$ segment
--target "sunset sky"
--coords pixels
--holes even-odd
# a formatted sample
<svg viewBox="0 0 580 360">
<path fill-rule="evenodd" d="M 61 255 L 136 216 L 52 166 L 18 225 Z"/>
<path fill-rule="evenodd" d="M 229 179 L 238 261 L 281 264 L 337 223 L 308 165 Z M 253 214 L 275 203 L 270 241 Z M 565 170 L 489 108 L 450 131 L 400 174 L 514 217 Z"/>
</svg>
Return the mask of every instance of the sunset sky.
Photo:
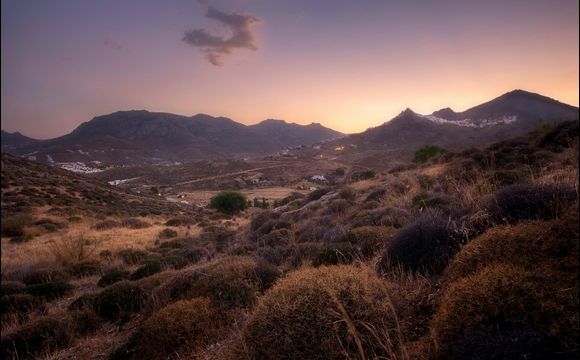
<svg viewBox="0 0 580 360">
<path fill-rule="evenodd" d="M 303 124 L 317 122 L 343 132 L 359 132 L 388 120 L 407 107 L 423 114 L 448 106 L 460 111 L 517 88 L 539 93 L 576 106 L 579 102 L 578 0 L 448 0 L 444 1 L 422 0 L 396 1 L 378 0 L 273 0 L 187 1 L 103 0 L 96 1 L 62 0 L 2 0 L 1 51 L 1 81 L 2 129 L 38 138 L 61 136 L 95 116 L 121 110 L 142 109 L 188 115 L 199 113 L 228 117 L 250 125 L 270 117 Z"/>
</svg>

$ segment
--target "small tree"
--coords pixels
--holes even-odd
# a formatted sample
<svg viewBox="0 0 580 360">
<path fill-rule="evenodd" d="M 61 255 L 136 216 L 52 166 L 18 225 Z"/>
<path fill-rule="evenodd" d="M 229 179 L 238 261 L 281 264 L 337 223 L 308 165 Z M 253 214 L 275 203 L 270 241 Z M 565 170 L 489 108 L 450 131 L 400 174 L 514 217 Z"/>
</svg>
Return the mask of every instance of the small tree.
<svg viewBox="0 0 580 360">
<path fill-rule="evenodd" d="M 446 150 L 436 145 L 425 145 L 417 150 L 414 155 L 413 162 L 418 163 L 424 163 L 430 159 L 442 154 L 446 153 Z"/>
<path fill-rule="evenodd" d="M 222 191 L 212 198 L 210 202 L 209 207 L 217 210 L 223 213 L 229 214 L 233 214 L 243 210 L 247 207 L 247 201 L 246 197 L 242 194 L 238 192 L 230 191 Z"/>
</svg>

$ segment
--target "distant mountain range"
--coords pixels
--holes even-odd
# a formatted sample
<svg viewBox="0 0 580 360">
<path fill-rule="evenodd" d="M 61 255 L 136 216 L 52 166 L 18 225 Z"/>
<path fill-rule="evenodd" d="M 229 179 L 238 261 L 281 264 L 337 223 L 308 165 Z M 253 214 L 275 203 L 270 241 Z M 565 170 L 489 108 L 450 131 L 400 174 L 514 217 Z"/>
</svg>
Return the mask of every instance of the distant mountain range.
<svg viewBox="0 0 580 360">
<path fill-rule="evenodd" d="M 288 147 L 307 146 L 322 142 L 321 150 L 328 156 L 337 157 L 347 161 L 374 164 L 381 162 L 407 161 L 416 149 L 426 144 L 434 144 L 450 149 L 482 145 L 524 134 L 543 124 L 551 124 L 578 119 L 578 108 L 565 104 L 544 96 L 520 90 L 514 90 L 485 103 L 457 113 L 448 107 L 423 116 L 408 109 L 391 120 L 361 133 L 348 136 L 314 123 L 306 126 L 287 123 L 281 120 L 266 120 L 254 125 L 247 126 L 226 118 L 200 114 L 190 117 L 164 113 L 141 111 L 122 111 L 98 117 L 82 124 L 69 134 L 51 140 L 35 140 L 17 133 L 10 134 L 2 131 L 2 151 L 22 156 L 45 163 L 62 162 L 85 162 L 98 161 L 108 164 L 151 164 L 204 159 L 239 158 L 265 155 Z"/>
<path fill-rule="evenodd" d="M 323 141 L 341 137 L 345 135 L 315 123 L 308 125 L 291 124 L 281 120 L 266 120 L 254 125 L 247 126 L 226 118 L 200 114 L 190 117 L 166 113 L 142 111 L 120 111 L 108 115 L 100 116 L 82 124 L 69 134 L 54 139 L 44 140 L 34 140 L 17 133 L 9 133 L 2 131 L 2 151 L 18 155 L 24 155 L 30 159 L 46 163 L 59 162 L 85 162 L 97 161 L 113 164 L 139 164 L 223 158 L 237 158 L 268 154 L 287 147 L 306 146 Z"/>
<path fill-rule="evenodd" d="M 449 108 L 445 108 L 428 115 L 422 115 L 407 109 L 391 120 L 377 127 L 325 144 L 324 148 L 328 151 L 334 151 L 338 157 L 348 161 L 376 166 L 383 161 L 382 167 L 388 167 L 397 161 L 408 161 L 416 149 L 426 144 L 434 144 L 449 149 L 457 149 L 487 144 L 527 133 L 543 124 L 555 124 L 560 122 L 578 119 L 578 108 L 557 101 L 541 95 L 520 90 L 514 90 L 485 103 L 458 113 Z"/>
</svg>

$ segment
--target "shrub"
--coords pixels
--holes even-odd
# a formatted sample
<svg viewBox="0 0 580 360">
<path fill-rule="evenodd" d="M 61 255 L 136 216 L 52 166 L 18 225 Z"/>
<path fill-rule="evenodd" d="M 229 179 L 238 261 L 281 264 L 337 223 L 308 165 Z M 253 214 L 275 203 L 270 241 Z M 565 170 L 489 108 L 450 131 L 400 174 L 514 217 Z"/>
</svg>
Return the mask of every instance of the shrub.
<svg viewBox="0 0 580 360">
<path fill-rule="evenodd" d="M 376 189 L 374 190 L 366 197 L 365 202 L 377 201 L 378 202 L 382 200 L 386 195 L 386 190 L 381 188 L 382 189 Z"/>
<path fill-rule="evenodd" d="M 196 351 L 220 340 L 228 333 L 225 331 L 229 318 L 224 312 L 213 307 L 209 299 L 205 298 L 194 298 L 196 299 L 179 301 L 161 309 L 153 314 L 139 326 L 129 342 L 114 354 L 110 359 L 162 359 L 173 358 L 176 353 Z"/>
<path fill-rule="evenodd" d="M 94 260 L 87 260 L 71 265 L 69 270 L 71 274 L 81 277 L 86 276 L 94 275 L 100 273 L 102 264 L 98 261 Z"/>
<path fill-rule="evenodd" d="M 39 220 L 34 222 L 34 225 L 39 226 L 43 228 L 48 232 L 54 232 L 65 227 L 65 225 L 61 223 L 54 221 L 50 219 L 41 219 Z"/>
<path fill-rule="evenodd" d="M 96 318 L 89 313 L 82 311 L 75 312 L 69 314 L 61 313 L 57 313 L 45 316 L 34 320 L 26 324 L 17 330 L 2 336 L 0 348 L 1 357 L 5 359 L 34 359 L 43 354 L 69 346 L 73 343 L 75 336 L 81 335 L 85 335 L 96 330 L 99 324 Z"/>
<path fill-rule="evenodd" d="M 31 220 L 30 215 L 26 213 L 19 213 L 2 219 L 0 228 L 2 237 L 17 237 L 25 235 L 24 228 L 30 224 Z"/>
<path fill-rule="evenodd" d="M 178 234 L 177 231 L 167 228 L 163 230 L 158 234 L 159 239 L 160 238 L 172 238 L 177 237 Z"/>
<path fill-rule="evenodd" d="M 229 256 L 221 258 L 193 270 L 187 270 L 180 273 L 163 285 L 156 289 L 154 301 L 160 304 L 166 304 L 176 300 L 189 299 L 196 297 L 206 297 L 211 298 L 215 305 L 223 308 L 246 307 L 252 305 L 255 301 L 257 294 L 268 288 L 279 275 L 278 270 L 273 266 L 256 262 L 248 257 Z"/>
<path fill-rule="evenodd" d="M 521 339 L 513 339 L 507 343 L 499 340 L 515 330 L 545 335 L 556 348 L 541 349 L 541 353 L 548 354 L 565 353 L 577 348 L 578 330 L 577 313 L 578 293 L 572 289 L 563 289 L 554 285 L 549 276 L 541 276 L 512 265 L 495 265 L 487 267 L 476 273 L 453 283 L 444 296 L 441 305 L 432 322 L 431 333 L 439 358 L 444 359 L 464 358 L 461 351 L 483 351 L 472 358 L 481 358 L 487 354 L 499 354 L 509 352 L 504 346 L 516 347 L 529 346 L 533 348 L 524 348 L 517 358 L 524 358 L 523 354 L 535 350 L 535 341 L 525 337 Z M 489 340 L 490 333 L 494 339 L 491 344 L 474 343 L 474 341 Z M 472 346 L 471 350 L 465 349 L 468 345 Z"/>
<path fill-rule="evenodd" d="M 343 214 L 349 209 L 351 205 L 350 204 L 347 200 L 343 199 L 335 199 L 328 205 L 327 212 L 330 213 L 339 214 Z"/>
<path fill-rule="evenodd" d="M 188 219 L 182 218 L 173 218 L 166 221 L 165 226 L 177 227 L 178 226 L 186 225 L 189 223 Z"/>
<path fill-rule="evenodd" d="M 114 284 L 106 288 L 95 298 L 94 309 L 98 315 L 107 320 L 115 320 L 121 317 L 125 317 L 129 315 L 140 311 L 147 297 L 147 295 L 141 287 L 128 281 L 123 281 Z"/>
<path fill-rule="evenodd" d="M 497 187 L 511 185 L 522 182 L 526 180 L 530 177 L 529 173 L 519 170 L 499 170 L 490 173 L 487 175 L 487 179 L 489 182 Z"/>
<path fill-rule="evenodd" d="M 243 349 L 236 349 L 237 358 L 268 359 L 308 359 L 369 358 L 396 358 L 401 354 L 401 340 L 398 335 L 395 315 L 390 298 L 391 292 L 389 285 L 367 271 L 348 266 L 332 266 L 298 271 L 279 281 L 264 296 L 248 320 L 242 332 Z"/>
<path fill-rule="evenodd" d="M 138 218 L 127 218 L 122 221 L 121 225 L 128 228 L 135 229 L 140 229 L 147 228 L 151 226 L 149 223 Z"/>
<path fill-rule="evenodd" d="M 330 192 L 331 189 L 329 188 L 319 188 L 321 189 L 317 189 L 310 192 L 306 197 L 307 202 L 318 200 L 323 196 L 329 192 Z"/>
<path fill-rule="evenodd" d="M 420 192 L 412 197 L 412 203 L 413 207 L 423 210 L 427 208 L 434 208 L 445 209 L 449 204 L 449 200 L 443 197 L 432 194 L 429 194 L 424 192 Z"/>
<path fill-rule="evenodd" d="M 37 284 L 44 283 L 59 281 L 66 281 L 70 279 L 70 275 L 59 268 L 51 267 L 40 267 L 40 268 L 32 270 L 24 274 L 22 278 L 22 282 L 27 285 Z"/>
<path fill-rule="evenodd" d="M 212 198 L 210 202 L 209 207 L 217 210 L 220 212 L 227 214 L 234 214 L 243 210 L 247 207 L 247 201 L 246 197 L 242 194 L 238 192 L 228 191 L 222 191 Z"/>
<path fill-rule="evenodd" d="M 328 245 L 320 250 L 316 256 L 313 261 L 313 266 L 329 265 L 346 264 L 350 264 L 358 257 L 358 253 L 356 248 L 352 244 L 348 242 L 344 242 L 340 243 L 336 243 L 331 245 Z"/>
<path fill-rule="evenodd" d="M 137 264 L 141 262 L 145 259 L 148 254 L 147 252 L 141 250 L 133 249 L 124 249 L 119 251 L 116 255 L 121 258 L 124 263 L 128 265 L 133 265 Z"/>
<path fill-rule="evenodd" d="M 94 293 L 88 293 L 80 296 L 70 303 L 67 310 L 91 309 L 91 311 L 94 307 L 95 302 L 97 298 L 98 294 Z"/>
<path fill-rule="evenodd" d="M 568 274 L 568 279 L 575 280 L 578 267 L 579 248 L 578 243 L 578 213 L 575 208 L 573 211 L 566 212 L 560 220 L 550 222 L 538 221 L 507 225 L 490 230 L 478 237 L 462 248 L 450 264 L 446 272 L 448 279 L 452 281 L 470 275 L 487 266 L 496 263 L 508 263 L 516 265 L 528 270 L 544 269 L 553 274 L 555 281 L 557 276 L 553 272 L 558 272 L 562 276 Z M 574 281 L 570 281 L 570 285 L 573 286 Z"/>
<path fill-rule="evenodd" d="M 510 222 L 528 219 L 532 220 L 537 219 L 550 219 L 558 216 L 561 211 L 569 207 L 577 198 L 576 190 L 572 187 L 552 185 L 544 185 L 523 184 L 519 185 L 513 185 L 504 187 L 496 192 L 492 201 L 487 207 L 489 211 L 493 213 L 500 219 Z"/>
<path fill-rule="evenodd" d="M 351 174 L 351 179 L 354 183 L 355 182 L 372 179 L 376 176 L 375 172 L 371 170 L 365 170 L 363 171 L 355 172 Z"/>
<path fill-rule="evenodd" d="M 114 220 L 108 219 L 109 220 L 104 220 L 99 222 L 92 226 L 92 228 L 98 231 L 111 230 L 109 229 L 115 228 L 121 226 L 118 222 Z"/>
<path fill-rule="evenodd" d="M 364 258 L 370 259 L 372 257 L 393 237 L 395 231 L 392 227 L 374 226 L 365 226 L 351 229 L 346 238 L 347 241 L 355 245 L 359 250 L 360 255 Z"/>
<path fill-rule="evenodd" d="M 28 312 L 32 310 L 38 306 L 38 301 L 36 301 L 32 295 L 26 294 L 12 294 L 10 295 L 6 295 L 1 297 L 0 304 L 0 312 L 3 316 L 8 314 L 15 313 L 18 315 L 19 319 L 23 319 L 26 318 Z"/>
<path fill-rule="evenodd" d="M 129 272 L 116 269 L 110 271 L 102 276 L 99 280 L 97 284 L 100 287 L 105 287 L 120 281 L 127 279 L 129 276 Z"/>
<path fill-rule="evenodd" d="M 426 212 L 410 224 L 398 231 L 388 244 L 385 252 L 380 262 L 379 266 L 382 271 L 386 271 L 394 267 L 401 266 L 406 269 L 414 272 L 437 273 L 444 269 L 449 259 L 458 251 L 461 244 L 461 238 L 449 221 L 433 212 Z"/>
<path fill-rule="evenodd" d="M 136 280 L 161 272 L 163 269 L 163 265 L 158 261 L 150 261 L 140 267 L 131 274 L 130 277 L 131 280 Z"/>
<path fill-rule="evenodd" d="M 415 163 L 424 163 L 433 158 L 440 155 L 445 153 L 446 150 L 436 145 L 426 145 L 415 151 L 413 161 Z"/>
<path fill-rule="evenodd" d="M 53 300 L 67 295 L 72 292 L 73 286 L 65 282 L 58 281 L 56 282 L 51 282 L 43 283 L 39 284 L 29 285 L 24 289 L 25 292 L 35 297 L 43 298 L 49 300 Z"/>
<path fill-rule="evenodd" d="M 24 290 L 25 285 L 17 281 L 2 280 L 0 283 L 0 297 L 16 294 L 22 293 Z"/>
<path fill-rule="evenodd" d="M 28 242 L 33 239 L 33 236 L 29 234 L 19 235 L 21 236 L 12 237 L 9 241 L 10 243 L 14 243 L 18 244 L 19 243 L 23 243 Z"/>
</svg>

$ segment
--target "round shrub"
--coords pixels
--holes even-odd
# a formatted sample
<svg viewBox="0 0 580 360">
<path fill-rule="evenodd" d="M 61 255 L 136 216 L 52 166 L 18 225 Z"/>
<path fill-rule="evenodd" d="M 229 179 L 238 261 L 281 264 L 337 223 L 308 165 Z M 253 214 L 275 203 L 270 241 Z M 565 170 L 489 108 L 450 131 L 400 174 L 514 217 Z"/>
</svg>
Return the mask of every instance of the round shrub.
<svg viewBox="0 0 580 360">
<path fill-rule="evenodd" d="M 87 260 L 76 263 L 71 266 L 69 270 L 71 274 L 80 277 L 93 275 L 97 274 L 101 272 L 101 264 L 99 261 L 91 260 Z"/>
<path fill-rule="evenodd" d="M 401 340 L 398 335 L 394 311 L 389 297 L 391 292 L 389 285 L 368 271 L 348 266 L 332 266 L 298 271 L 279 281 L 263 297 L 243 329 L 242 335 L 243 349 L 238 349 L 238 358 L 263 359 L 310 359 L 367 358 L 390 358 L 400 355 Z"/>
<path fill-rule="evenodd" d="M 140 229 L 147 228 L 151 226 L 149 223 L 138 218 L 127 218 L 122 221 L 121 225 L 128 228 L 135 229 Z"/>
<path fill-rule="evenodd" d="M 503 220 L 509 222 L 515 222 L 522 220 L 552 219 L 558 216 L 560 212 L 568 208 L 578 197 L 575 188 L 561 185 L 516 184 L 502 188 L 495 193 L 492 200 L 487 206 L 488 210 L 495 215 L 499 220 Z"/>
<path fill-rule="evenodd" d="M 220 212 L 227 214 L 233 214 L 239 212 L 243 210 L 247 207 L 247 201 L 246 197 L 242 194 L 238 192 L 228 191 L 222 191 L 213 197 L 210 201 L 209 207 L 217 210 Z"/>
<path fill-rule="evenodd" d="M 579 253 L 578 236 L 578 213 L 575 209 L 558 220 L 550 222 L 538 221 L 520 223 L 513 225 L 508 225 L 489 230 L 466 245 L 461 250 L 449 265 L 446 274 L 449 282 L 469 275 L 491 264 L 498 263 L 507 263 L 514 264 L 529 270 L 544 268 L 560 278 L 564 276 L 569 280 L 572 287 L 577 274 Z"/>
<path fill-rule="evenodd" d="M 28 285 L 38 284 L 51 282 L 66 281 L 71 278 L 70 274 L 58 268 L 54 268 L 50 267 L 45 268 L 43 267 L 31 271 L 24 275 L 22 279 L 22 282 Z"/>
<path fill-rule="evenodd" d="M 128 281 L 123 281 L 114 284 L 106 288 L 95 298 L 94 305 L 94 309 L 98 315 L 107 320 L 114 320 L 140 311 L 147 297 L 147 296 L 142 287 Z"/>
<path fill-rule="evenodd" d="M 172 229 L 166 228 L 167 229 L 163 229 L 158 235 L 159 238 L 163 238 L 164 239 L 177 237 L 178 234 L 177 231 L 176 231 Z"/>
<path fill-rule="evenodd" d="M 176 300 L 189 299 L 196 297 L 208 297 L 218 306 L 223 308 L 246 307 L 255 303 L 256 295 L 271 286 L 279 275 L 279 271 L 274 267 L 268 264 L 258 263 L 250 258 L 237 256 L 230 256 L 221 258 L 192 270 L 183 271 L 155 290 L 153 302 L 160 304 L 166 304 Z"/>
<path fill-rule="evenodd" d="M 228 317 L 224 312 L 213 307 L 210 300 L 206 298 L 196 298 L 191 300 L 183 300 L 169 305 L 154 313 L 138 327 L 135 333 L 126 345 L 121 348 L 113 355 L 111 359 L 163 359 L 174 358 L 176 353 L 196 351 L 220 340 L 227 334 Z"/>
<path fill-rule="evenodd" d="M 121 226 L 118 222 L 114 220 L 108 219 L 109 220 L 104 220 L 99 222 L 92 226 L 92 228 L 98 231 L 100 231 L 109 230 Z"/>
<path fill-rule="evenodd" d="M 395 231 L 392 227 L 376 226 L 365 226 L 351 229 L 347 235 L 346 240 L 357 247 L 361 256 L 368 259 L 374 256 L 393 236 Z"/>
<path fill-rule="evenodd" d="M 163 266 L 161 262 L 157 261 L 150 261 L 140 267 L 131 274 L 130 277 L 131 280 L 137 280 L 142 278 L 147 277 L 160 272 L 163 270 Z"/>
<path fill-rule="evenodd" d="M 138 264 L 149 254 L 146 252 L 141 250 L 133 249 L 124 249 L 119 251 L 116 255 L 121 258 L 124 263 L 128 265 L 133 265 Z"/>
<path fill-rule="evenodd" d="M 524 354 L 535 352 L 546 354 L 566 353 L 578 348 L 578 328 L 577 315 L 578 293 L 572 288 L 559 288 L 548 276 L 531 272 L 512 265 L 491 265 L 472 275 L 454 282 L 445 294 L 439 309 L 432 320 L 431 333 L 438 359 L 464 359 L 462 352 L 480 350 L 481 352 L 470 358 L 485 358 L 491 354 L 500 354 L 510 350 L 503 347 L 519 348 L 529 346 L 514 358 L 526 358 Z M 500 339 L 515 331 L 523 331 L 529 334 L 542 334 L 547 339 L 530 339 L 526 337 L 511 340 L 508 344 Z M 551 348 L 537 349 L 536 341 Z M 489 341 L 490 336 L 494 339 L 491 343 L 473 343 L 477 341 Z"/>
<path fill-rule="evenodd" d="M 52 282 L 30 285 L 25 288 L 24 291 L 32 296 L 42 298 L 48 300 L 52 300 L 63 297 L 71 293 L 74 287 L 72 285 L 65 282 L 58 281 L 56 282 Z"/>
<path fill-rule="evenodd" d="M 353 262 L 358 256 L 357 250 L 351 243 L 347 242 L 342 242 L 329 245 L 321 249 L 316 256 L 313 261 L 313 266 L 330 265 L 345 264 L 349 264 Z"/>
<path fill-rule="evenodd" d="M 116 269 L 110 271 L 102 276 L 99 280 L 97 284 L 100 287 L 105 287 L 120 281 L 127 279 L 129 276 L 129 272 Z"/>
<path fill-rule="evenodd" d="M 401 266 L 406 270 L 428 273 L 436 273 L 442 271 L 451 257 L 458 251 L 461 244 L 461 238 L 450 222 L 446 219 L 433 212 L 426 212 L 414 221 L 397 232 L 397 234 L 388 242 L 386 250 L 381 259 L 379 265 L 380 270 L 387 271 L 394 267 Z"/>
<path fill-rule="evenodd" d="M 0 296 L 4 296 L 22 293 L 24 290 L 25 285 L 21 283 L 16 281 L 2 280 L 0 283 Z"/>
<path fill-rule="evenodd" d="M 0 313 L 3 315 L 12 313 L 16 313 L 20 319 L 25 318 L 27 313 L 32 310 L 37 306 L 37 302 L 32 295 L 26 294 L 14 294 L 10 295 L 6 295 L 1 297 L 0 304 Z"/>
</svg>

